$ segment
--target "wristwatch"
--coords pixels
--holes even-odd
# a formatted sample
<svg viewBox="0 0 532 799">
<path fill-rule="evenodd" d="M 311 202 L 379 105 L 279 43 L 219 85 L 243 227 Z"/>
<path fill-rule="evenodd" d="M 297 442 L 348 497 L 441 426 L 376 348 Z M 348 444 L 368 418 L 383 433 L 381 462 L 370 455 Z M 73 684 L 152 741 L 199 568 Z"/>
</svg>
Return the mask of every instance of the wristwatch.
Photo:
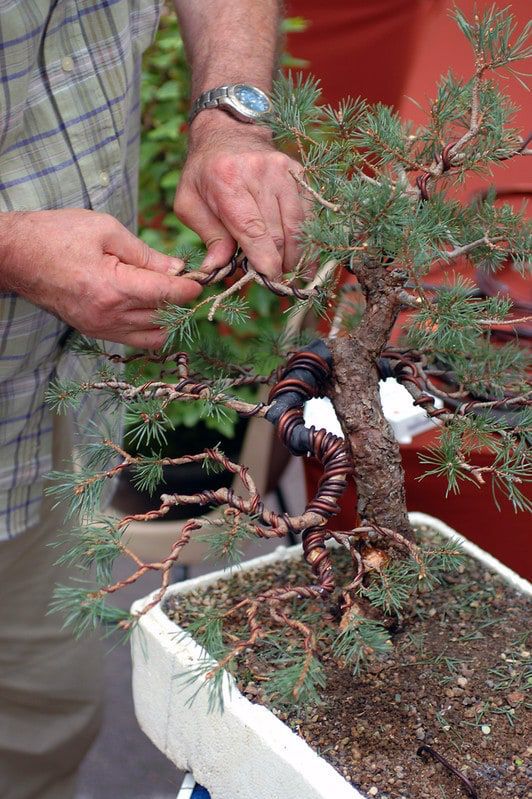
<svg viewBox="0 0 532 799">
<path fill-rule="evenodd" d="M 201 110 L 218 108 L 230 114 L 241 122 L 252 123 L 267 121 L 272 110 L 271 102 L 265 93 L 253 85 L 247 84 L 230 84 L 211 89 L 201 94 L 193 103 L 189 117 L 189 125 Z"/>
</svg>

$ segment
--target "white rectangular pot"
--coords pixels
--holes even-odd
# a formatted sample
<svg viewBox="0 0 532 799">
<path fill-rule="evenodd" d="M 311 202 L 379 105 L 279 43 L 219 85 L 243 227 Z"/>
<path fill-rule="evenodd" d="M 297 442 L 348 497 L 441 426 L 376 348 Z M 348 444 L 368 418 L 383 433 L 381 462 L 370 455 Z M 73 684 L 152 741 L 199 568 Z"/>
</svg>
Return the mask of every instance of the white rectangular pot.
<svg viewBox="0 0 532 799">
<path fill-rule="evenodd" d="M 165 615 L 160 607 L 156 607 L 141 618 L 132 636 L 133 692 L 136 715 L 142 729 L 152 741 L 179 769 L 192 772 L 197 781 L 208 789 L 213 799 L 367 799 L 272 713 L 263 706 L 252 704 L 239 692 L 229 677 L 224 686 L 224 711 L 209 711 L 208 692 L 204 688 L 190 701 L 199 684 L 187 685 L 179 678 L 206 657 L 205 651 L 187 634 Z M 500 575 L 508 583 L 521 592 L 532 595 L 532 585 L 437 519 L 421 513 L 412 513 L 409 518 L 414 526 L 427 526 L 448 537 L 459 537 L 466 552 Z M 211 583 L 230 577 L 230 572 L 219 571 L 169 587 L 167 596 L 207 588 Z M 277 560 L 301 558 L 301 547 L 279 547 L 275 552 L 244 563 L 241 568 L 247 570 L 269 564 Z M 146 597 L 133 604 L 132 611 L 138 611 L 151 597 Z"/>
</svg>

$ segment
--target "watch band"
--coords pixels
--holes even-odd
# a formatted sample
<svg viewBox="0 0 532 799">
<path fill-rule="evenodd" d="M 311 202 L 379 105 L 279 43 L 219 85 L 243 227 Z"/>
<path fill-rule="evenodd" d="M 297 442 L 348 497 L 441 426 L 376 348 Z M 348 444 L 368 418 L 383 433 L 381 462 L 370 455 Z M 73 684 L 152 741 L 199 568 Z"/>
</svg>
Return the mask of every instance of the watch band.
<svg viewBox="0 0 532 799">
<path fill-rule="evenodd" d="M 202 110 L 218 108 L 241 122 L 248 123 L 261 123 L 268 122 L 272 111 L 271 101 L 265 93 L 258 87 L 245 83 L 223 85 L 203 92 L 193 103 L 189 117 L 189 125 Z"/>
<path fill-rule="evenodd" d="M 205 109 L 218 108 L 220 99 L 228 96 L 228 85 L 224 85 L 204 92 L 194 101 L 188 119 L 189 126 L 190 125 L 199 112 Z"/>
</svg>

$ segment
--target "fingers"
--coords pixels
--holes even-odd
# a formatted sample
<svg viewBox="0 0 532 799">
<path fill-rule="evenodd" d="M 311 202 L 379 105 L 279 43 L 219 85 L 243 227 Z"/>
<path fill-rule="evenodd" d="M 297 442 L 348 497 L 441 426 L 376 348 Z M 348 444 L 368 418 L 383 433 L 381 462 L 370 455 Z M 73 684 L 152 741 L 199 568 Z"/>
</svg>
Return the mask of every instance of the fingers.
<svg viewBox="0 0 532 799">
<path fill-rule="evenodd" d="M 74 326 L 88 336 L 122 343 L 135 347 L 154 349 L 161 347 L 166 339 L 168 333 L 160 327 L 156 312 L 167 304 L 183 305 L 197 297 L 203 287 L 192 279 L 167 275 L 122 263 L 115 256 L 105 255 L 101 262 L 101 268 L 93 278 L 94 295 L 91 302 L 84 305 L 74 315 Z"/>
<path fill-rule="evenodd" d="M 124 320 L 123 324 L 125 323 L 129 332 L 134 331 L 141 331 L 152 330 L 161 327 L 160 322 L 158 320 L 158 310 L 153 308 L 148 309 L 132 309 L 126 312 L 124 316 Z"/>
<path fill-rule="evenodd" d="M 224 266 L 229 263 L 236 250 L 236 242 L 218 218 L 196 193 L 191 197 L 177 193 L 174 207 L 175 213 L 184 223 L 198 234 L 207 247 L 207 253 L 200 268 L 210 271 L 216 268 Z M 189 209 L 194 209 L 194 213 L 189 213 Z"/>
<path fill-rule="evenodd" d="M 174 273 L 182 268 L 183 264 L 181 259 L 172 257 L 159 252 L 149 246 L 126 228 L 117 222 L 105 237 L 104 245 L 106 253 L 118 257 L 121 262 L 136 267 L 166 274 Z"/>
<path fill-rule="evenodd" d="M 118 263 L 116 267 L 115 274 L 125 296 L 125 306 L 129 309 L 157 309 L 167 304 L 183 305 L 195 299 L 202 292 L 202 286 L 190 278 L 160 274 L 146 269 L 139 269 L 129 265 Z"/>
<path fill-rule="evenodd" d="M 279 250 L 282 240 L 282 225 L 279 233 L 279 213 L 278 208 L 274 213 L 274 227 L 277 231 L 278 245 L 274 240 L 269 227 L 272 223 L 270 219 L 265 219 L 253 195 L 246 190 L 240 194 L 226 192 L 218 198 L 218 206 L 221 218 L 230 234 L 238 242 L 253 268 L 272 279 L 281 277 L 283 260 Z"/>
<path fill-rule="evenodd" d="M 285 232 L 281 212 L 281 208 L 278 196 L 264 191 L 259 187 L 254 195 L 258 207 L 274 245 L 280 258 L 281 264 L 278 277 L 286 267 L 285 262 L 285 250 L 287 243 L 285 239 Z"/>
<path fill-rule="evenodd" d="M 278 192 L 277 199 L 279 206 L 279 212 L 282 223 L 284 243 L 284 257 L 283 268 L 285 272 L 293 270 L 298 263 L 301 253 L 301 246 L 300 241 L 301 229 L 306 217 L 306 205 L 302 200 L 299 194 L 294 195 L 292 187 L 292 191 Z"/>
<path fill-rule="evenodd" d="M 156 350 L 160 350 L 163 346 L 168 335 L 167 331 L 161 329 L 155 330 L 142 330 L 123 335 L 119 340 L 122 343 L 137 349 Z"/>
<path fill-rule="evenodd" d="M 299 172 L 301 167 L 288 157 L 262 144 L 257 150 L 247 141 L 235 139 L 233 134 L 232 141 L 224 143 L 216 153 L 201 148 L 197 154 L 189 155 L 182 181 L 176 194 L 175 211 L 178 217 L 199 234 L 208 246 L 208 253 L 203 265 L 207 270 L 227 264 L 237 241 L 253 268 L 272 279 L 278 279 L 283 272 L 293 269 L 299 257 L 299 230 L 306 213 L 306 202 L 297 183 L 291 176 L 290 171 Z"/>
</svg>

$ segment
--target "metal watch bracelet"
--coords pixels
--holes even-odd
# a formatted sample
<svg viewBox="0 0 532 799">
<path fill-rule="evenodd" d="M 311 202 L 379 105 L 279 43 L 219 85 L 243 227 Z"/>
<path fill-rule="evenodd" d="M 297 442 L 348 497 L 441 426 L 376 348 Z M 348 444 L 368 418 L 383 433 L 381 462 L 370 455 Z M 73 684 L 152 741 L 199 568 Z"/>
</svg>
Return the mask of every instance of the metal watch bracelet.
<svg viewBox="0 0 532 799">
<path fill-rule="evenodd" d="M 224 85 L 204 92 L 194 101 L 188 119 L 189 126 L 190 125 L 199 112 L 205 109 L 218 108 L 220 98 L 228 96 L 228 85 Z"/>
</svg>

